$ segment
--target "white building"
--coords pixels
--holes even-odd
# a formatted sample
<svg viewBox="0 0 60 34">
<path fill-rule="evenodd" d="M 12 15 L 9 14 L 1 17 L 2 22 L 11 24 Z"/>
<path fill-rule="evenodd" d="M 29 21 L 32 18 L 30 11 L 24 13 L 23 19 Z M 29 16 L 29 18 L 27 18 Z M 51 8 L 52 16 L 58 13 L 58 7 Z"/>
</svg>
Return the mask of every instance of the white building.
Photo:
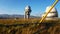
<svg viewBox="0 0 60 34">
<path fill-rule="evenodd" d="M 26 6 L 25 9 L 25 14 L 24 18 L 28 18 L 26 19 L 30 18 L 31 8 L 30 6 Z"/>
<path fill-rule="evenodd" d="M 53 8 L 47 16 L 46 19 L 50 20 L 55 19 L 58 17 L 58 13 L 56 9 L 57 8 Z M 51 7 L 52 6 L 48 6 L 46 9 L 45 13 L 42 15 L 42 17 L 45 16 L 45 15 L 49 10 Z"/>
</svg>

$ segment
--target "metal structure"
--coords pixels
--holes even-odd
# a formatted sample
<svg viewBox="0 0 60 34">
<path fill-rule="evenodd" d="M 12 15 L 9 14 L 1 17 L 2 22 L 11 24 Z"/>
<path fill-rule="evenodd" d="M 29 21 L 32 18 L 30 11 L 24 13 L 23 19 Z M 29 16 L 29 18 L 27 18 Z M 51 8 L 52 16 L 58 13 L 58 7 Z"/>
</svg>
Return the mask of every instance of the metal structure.
<svg viewBox="0 0 60 34">
<path fill-rule="evenodd" d="M 46 16 L 43 16 L 39 23 L 40 23 L 46 18 L 49 13 L 58 2 L 60 0 L 56 0 L 49 10 L 45 15 Z"/>
<path fill-rule="evenodd" d="M 31 8 L 30 6 L 26 6 L 25 9 L 25 14 L 24 18 L 27 19 L 29 19 L 30 18 Z"/>
</svg>

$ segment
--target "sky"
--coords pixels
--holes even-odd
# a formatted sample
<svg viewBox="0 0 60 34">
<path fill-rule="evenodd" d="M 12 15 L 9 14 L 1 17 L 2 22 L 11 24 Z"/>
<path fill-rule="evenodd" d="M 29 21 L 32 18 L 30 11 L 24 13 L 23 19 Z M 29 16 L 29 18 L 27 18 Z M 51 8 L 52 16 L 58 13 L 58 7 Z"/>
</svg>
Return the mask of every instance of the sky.
<svg viewBox="0 0 60 34">
<path fill-rule="evenodd" d="M 15 14 L 24 15 L 24 10 L 27 5 L 29 5 L 30 6 L 32 11 L 31 14 L 32 15 L 37 16 L 41 16 L 45 11 L 47 6 L 51 6 L 54 2 L 56 0 L 0 0 L 0 14 L 11 14 L 9 15 Z M 59 17 L 60 15 L 60 1 L 55 5 L 57 6 L 55 6 L 58 12 Z"/>
</svg>

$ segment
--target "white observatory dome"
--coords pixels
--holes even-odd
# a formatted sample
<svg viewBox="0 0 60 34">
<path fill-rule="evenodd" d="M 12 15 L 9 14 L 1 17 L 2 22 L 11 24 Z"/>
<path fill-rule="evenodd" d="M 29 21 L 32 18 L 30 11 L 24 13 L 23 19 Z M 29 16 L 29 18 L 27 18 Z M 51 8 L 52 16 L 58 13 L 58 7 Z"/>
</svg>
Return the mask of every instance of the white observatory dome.
<svg viewBox="0 0 60 34">
<path fill-rule="evenodd" d="M 48 12 L 50 10 L 51 6 L 49 6 L 46 8 L 46 12 Z M 57 12 L 56 8 L 54 8 L 50 11 L 53 12 Z"/>
<path fill-rule="evenodd" d="M 58 14 L 56 9 L 54 7 L 49 14 L 48 13 L 47 18 L 51 18 L 58 17 Z M 45 13 L 42 15 L 42 17 L 45 16 L 46 13 L 48 12 L 51 7 L 52 6 L 48 6 L 46 9 Z"/>
</svg>

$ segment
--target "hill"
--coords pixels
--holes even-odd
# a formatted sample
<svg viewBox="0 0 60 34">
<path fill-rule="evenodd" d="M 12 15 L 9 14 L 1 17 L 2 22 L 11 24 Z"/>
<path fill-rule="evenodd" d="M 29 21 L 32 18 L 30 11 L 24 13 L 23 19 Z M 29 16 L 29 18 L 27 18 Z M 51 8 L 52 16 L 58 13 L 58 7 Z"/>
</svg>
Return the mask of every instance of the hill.
<svg viewBox="0 0 60 34">
<path fill-rule="evenodd" d="M 9 19 L 14 18 L 24 18 L 24 15 L 18 15 L 14 14 L 12 15 L 4 14 L 0 14 L 0 19 L 7 19 L 11 18 Z M 34 16 L 30 16 L 30 18 L 38 18 L 40 17 Z"/>
<path fill-rule="evenodd" d="M 60 19 L 56 20 L 45 20 L 41 23 L 39 23 L 40 19 L 41 18 L 36 18 L 34 15 L 34 18 L 26 19 L 21 18 L 21 16 L 20 15 L 16 16 L 18 15 L 1 15 L 0 17 L 4 17 L 0 19 L 0 34 L 60 34 Z M 17 18 L 18 17 L 18 19 L 14 19 Z M 11 20 L 11 18 L 12 18 L 12 19 Z"/>
</svg>

